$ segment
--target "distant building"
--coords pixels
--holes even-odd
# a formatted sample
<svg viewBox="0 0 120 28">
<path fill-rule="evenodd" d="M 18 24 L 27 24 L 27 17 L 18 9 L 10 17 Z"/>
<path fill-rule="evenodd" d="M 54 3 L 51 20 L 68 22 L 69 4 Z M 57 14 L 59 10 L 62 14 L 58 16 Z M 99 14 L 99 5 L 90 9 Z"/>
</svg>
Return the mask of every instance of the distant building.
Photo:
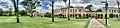
<svg viewBox="0 0 120 28">
<path fill-rule="evenodd" d="M 105 17 L 106 11 L 104 7 L 100 9 L 102 10 L 102 12 L 91 11 L 93 12 L 89 11 L 88 9 L 85 9 L 84 7 L 74 7 L 74 8 L 71 8 L 69 9 L 69 15 L 70 17 L 91 17 L 97 15 L 99 18 L 102 18 Z M 114 17 L 118 17 L 120 12 L 118 11 L 118 8 L 114 8 L 114 7 L 108 7 L 107 14 L 108 14 L 107 17 L 111 17 L 108 15 L 113 14 Z M 61 9 L 56 9 L 54 10 L 54 15 L 58 15 L 61 14 L 64 15 L 64 17 L 68 17 L 68 8 L 61 8 Z M 118 12 L 119 12 L 119 13 Z"/>
<path fill-rule="evenodd" d="M 39 16 L 40 13 L 36 11 L 32 13 L 32 15 L 35 16 Z M 30 15 L 31 17 L 31 12 L 28 12 L 27 10 L 27 14 L 29 17 Z"/>
</svg>

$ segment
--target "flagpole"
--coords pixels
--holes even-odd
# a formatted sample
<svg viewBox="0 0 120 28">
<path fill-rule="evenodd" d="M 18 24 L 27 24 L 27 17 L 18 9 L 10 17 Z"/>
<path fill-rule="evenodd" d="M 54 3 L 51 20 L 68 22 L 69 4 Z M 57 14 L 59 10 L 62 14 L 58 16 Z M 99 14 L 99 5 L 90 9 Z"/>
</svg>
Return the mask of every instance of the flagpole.
<svg viewBox="0 0 120 28">
<path fill-rule="evenodd" d="M 116 1 L 118 5 L 118 17 L 119 17 L 119 1 L 118 0 Z M 119 19 L 119 18 L 118 18 L 118 19 Z"/>
</svg>

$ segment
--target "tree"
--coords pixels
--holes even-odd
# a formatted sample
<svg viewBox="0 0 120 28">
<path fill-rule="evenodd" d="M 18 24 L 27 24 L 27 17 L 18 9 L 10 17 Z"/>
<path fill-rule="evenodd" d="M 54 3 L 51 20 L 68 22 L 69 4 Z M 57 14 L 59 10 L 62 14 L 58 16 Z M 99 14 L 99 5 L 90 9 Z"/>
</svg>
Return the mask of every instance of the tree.
<svg viewBox="0 0 120 28">
<path fill-rule="evenodd" d="M 67 0 L 63 0 L 63 1 L 68 8 L 68 20 L 70 20 L 69 16 L 69 12 L 70 4 L 70 0 L 67 1 L 69 1 L 67 6 L 67 2 L 66 4 Z"/>
<path fill-rule="evenodd" d="M 47 17 L 51 17 L 52 14 L 48 12 L 46 12 L 44 16 Z"/>
<path fill-rule="evenodd" d="M 114 16 L 112 12 L 109 16 L 111 18 L 115 17 Z"/>
<path fill-rule="evenodd" d="M 98 9 L 97 12 L 102 12 L 102 10 L 100 9 Z"/>
<path fill-rule="evenodd" d="M 27 14 L 28 13 L 24 10 L 22 10 L 19 12 L 21 16 L 26 16 Z"/>
<path fill-rule="evenodd" d="M 52 22 L 54 22 L 54 1 L 56 0 L 52 0 Z"/>
<path fill-rule="evenodd" d="M 3 9 L 0 9 L 0 16 L 4 15 L 3 14 Z"/>
<path fill-rule="evenodd" d="M 31 19 L 33 17 L 33 13 L 32 9 L 34 9 L 39 6 L 40 2 L 39 0 L 23 0 L 25 1 L 21 2 L 24 6 L 27 6 L 25 9 L 29 10 L 31 13 L 31 17 L 30 15 Z"/>
<path fill-rule="evenodd" d="M 94 6 L 92 5 L 87 5 L 86 9 L 89 9 L 89 11 L 92 11 L 91 8 L 92 7 Z"/>
<path fill-rule="evenodd" d="M 3 11 L 3 16 L 8 16 L 9 12 L 8 9 L 7 11 Z"/>
<path fill-rule="evenodd" d="M 62 18 L 64 17 L 64 15 L 60 14 L 59 13 L 59 17 Z"/>
<path fill-rule="evenodd" d="M 20 23 L 19 19 L 19 15 L 18 10 L 19 12 L 18 5 L 18 1 L 20 0 L 14 1 L 16 0 L 10 0 L 13 2 L 14 6 L 15 12 L 17 19 L 17 23 Z"/>
</svg>

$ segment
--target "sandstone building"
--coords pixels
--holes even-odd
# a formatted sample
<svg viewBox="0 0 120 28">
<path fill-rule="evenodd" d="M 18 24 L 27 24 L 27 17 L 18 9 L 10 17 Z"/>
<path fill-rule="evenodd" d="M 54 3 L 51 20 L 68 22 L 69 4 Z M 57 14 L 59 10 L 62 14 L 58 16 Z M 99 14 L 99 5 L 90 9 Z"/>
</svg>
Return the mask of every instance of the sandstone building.
<svg viewBox="0 0 120 28">
<path fill-rule="evenodd" d="M 90 11 L 87 9 L 84 8 L 86 7 L 73 7 L 75 8 L 70 8 L 69 11 L 69 16 L 72 17 L 86 17 L 99 16 L 97 17 L 101 18 L 105 17 L 106 11 L 104 7 L 100 9 L 103 11 L 99 12 L 94 11 Z M 119 17 L 119 13 L 120 13 L 118 10 L 118 8 L 112 7 L 108 7 L 107 13 L 107 17 L 110 17 L 110 15 L 114 15 L 112 16 L 116 18 L 117 17 Z M 62 14 L 64 17 L 68 17 L 68 8 L 62 8 L 60 9 L 55 9 L 54 11 L 54 15 L 58 15 Z"/>
</svg>

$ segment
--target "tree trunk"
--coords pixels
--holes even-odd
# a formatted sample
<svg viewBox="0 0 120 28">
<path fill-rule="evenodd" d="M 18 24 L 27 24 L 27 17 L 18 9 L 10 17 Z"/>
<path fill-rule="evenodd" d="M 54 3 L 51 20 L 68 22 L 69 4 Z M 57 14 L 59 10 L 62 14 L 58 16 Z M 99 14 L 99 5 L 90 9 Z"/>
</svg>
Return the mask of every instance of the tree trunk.
<svg viewBox="0 0 120 28">
<path fill-rule="evenodd" d="M 17 18 L 17 23 L 20 23 L 19 18 L 19 14 L 18 11 L 16 16 Z"/>
<path fill-rule="evenodd" d="M 20 23 L 19 18 L 18 7 L 18 1 L 20 0 L 17 0 L 17 7 L 16 4 L 15 0 L 14 0 L 14 4 L 15 14 L 17 15 L 15 15 L 17 18 L 17 23 Z"/>
<path fill-rule="evenodd" d="M 31 16 L 29 17 L 33 18 L 33 12 L 31 12 Z"/>
<path fill-rule="evenodd" d="M 70 4 L 70 0 L 69 0 L 68 9 L 68 20 L 70 20 L 69 13 Z"/>
<path fill-rule="evenodd" d="M 54 0 L 52 0 L 52 22 L 54 22 Z"/>
</svg>

